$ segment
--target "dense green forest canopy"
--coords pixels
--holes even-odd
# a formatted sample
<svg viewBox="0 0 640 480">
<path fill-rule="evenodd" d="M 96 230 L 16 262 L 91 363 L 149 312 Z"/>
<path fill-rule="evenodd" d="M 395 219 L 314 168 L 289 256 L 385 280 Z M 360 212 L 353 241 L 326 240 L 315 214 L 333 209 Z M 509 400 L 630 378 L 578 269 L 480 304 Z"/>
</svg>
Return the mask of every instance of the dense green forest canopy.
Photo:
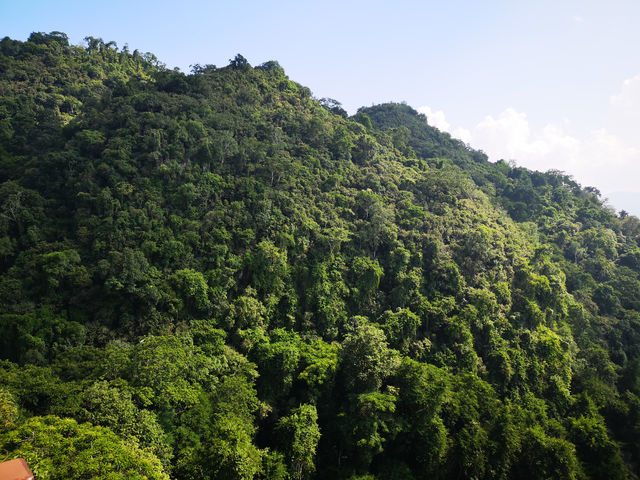
<svg viewBox="0 0 640 480">
<path fill-rule="evenodd" d="M 190 75 L 166 68 L 154 57 L 88 36 L 85 46 L 71 46 L 63 32 L 33 33 L 28 41 L 0 40 L 0 461 L 24 456 L 38 478 L 241 479 L 637 479 L 640 462 L 640 220 L 608 210 L 594 187 L 582 187 L 563 171 L 535 172 L 502 161 L 491 164 L 483 154 L 428 125 L 427 119 L 404 103 L 363 108 L 351 119 L 335 99 L 316 100 L 308 89 L 290 80 L 275 61 L 252 67 L 240 54 L 225 67 L 195 65 Z"/>
</svg>

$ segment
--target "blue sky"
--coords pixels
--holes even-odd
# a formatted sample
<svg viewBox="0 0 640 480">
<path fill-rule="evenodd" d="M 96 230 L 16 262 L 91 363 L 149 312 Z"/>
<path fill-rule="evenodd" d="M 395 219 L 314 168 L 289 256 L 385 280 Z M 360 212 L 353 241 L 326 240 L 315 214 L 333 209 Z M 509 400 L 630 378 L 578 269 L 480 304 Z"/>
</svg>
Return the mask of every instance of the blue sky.
<svg viewBox="0 0 640 480">
<path fill-rule="evenodd" d="M 188 71 L 192 63 L 224 65 L 239 52 L 253 64 L 277 59 L 292 79 L 311 88 L 315 96 L 337 98 L 352 114 L 359 106 L 388 101 L 404 101 L 426 113 L 433 124 L 486 151 L 494 161 L 501 157 L 531 168 L 546 170 L 553 167 L 568 172 L 582 183 L 599 187 L 605 193 L 640 192 L 640 117 L 640 57 L 636 51 L 640 41 L 640 1 L 473 1 L 302 1 L 119 1 L 102 2 L 72 1 L 0 0 L 0 35 L 25 40 L 32 31 L 63 31 L 78 45 L 88 35 L 153 53 L 168 66 Z"/>
</svg>

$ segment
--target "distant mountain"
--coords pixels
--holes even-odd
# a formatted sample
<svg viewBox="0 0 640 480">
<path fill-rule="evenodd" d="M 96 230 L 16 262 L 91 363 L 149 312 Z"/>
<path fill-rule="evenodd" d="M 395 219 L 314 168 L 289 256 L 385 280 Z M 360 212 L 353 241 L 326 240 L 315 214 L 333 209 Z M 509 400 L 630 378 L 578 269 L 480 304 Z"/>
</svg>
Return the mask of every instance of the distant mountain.
<svg viewBox="0 0 640 480">
<path fill-rule="evenodd" d="M 239 54 L 226 66 L 196 65 L 190 75 L 167 69 L 154 57 L 88 36 L 85 47 L 69 45 L 65 33 L 35 33 L 26 41 L 0 40 L 0 444 L 4 459 L 25 458 L 37 478 L 278 479 L 637 479 L 640 438 L 640 219 L 608 210 L 595 187 L 583 188 L 564 172 L 536 172 L 497 161 L 427 125 L 426 118 L 405 104 L 386 104 L 362 109 L 351 119 L 334 99 L 315 100 L 309 89 L 292 81 L 274 60 L 255 67 Z"/>
</svg>

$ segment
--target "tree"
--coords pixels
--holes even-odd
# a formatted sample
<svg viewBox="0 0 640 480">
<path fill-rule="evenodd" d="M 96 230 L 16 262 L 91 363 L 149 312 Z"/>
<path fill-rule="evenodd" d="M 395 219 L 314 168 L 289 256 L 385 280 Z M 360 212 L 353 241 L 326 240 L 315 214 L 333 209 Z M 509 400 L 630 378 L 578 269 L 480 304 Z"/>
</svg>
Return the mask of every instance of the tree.
<svg viewBox="0 0 640 480">
<path fill-rule="evenodd" d="M 202 273 L 189 269 L 183 269 L 174 273 L 171 279 L 183 299 L 186 308 L 188 312 L 207 312 L 212 305 L 208 297 L 209 289 L 207 282 Z"/>
<path fill-rule="evenodd" d="M 345 109 L 342 108 L 342 104 L 336 100 L 329 98 L 323 98 L 319 100 L 321 106 L 334 114 L 338 115 L 346 119 L 348 115 Z"/>
<path fill-rule="evenodd" d="M 253 285 L 258 292 L 264 295 L 272 294 L 279 295 L 282 291 L 288 271 L 287 252 L 275 246 L 271 241 L 264 240 L 259 243 L 249 259 L 249 267 L 252 274 Z"/>
<path fill-rule="evenodd" d="M 3 389 L 0 389 L 0 434 L 8 430 L 10 430 L 16 427 L 16 422 L 18 418 L 18 408 L 14 398 L 9 392 Z"/>
<path fill-rule="evenodd" d="M 442 405 L 449 394 L 448 377 L 444 371 L 434 366 L 404 358 L 398 373 L 399 396 L 396 410 L 398 415 L 406 425 L 398 436 L 397 441 L 402 447 L 404 456 L 412 465 L 416 464 L 418 471 L 431 472 L 435 475 L 441 467 L 450 444 L 444 424 L 440 416 Z"/>
<path fill-rule="evenodd" d="M 234 59 L 229 60 L 230 64 L 230 66 L 234 69 L 246 69 L 250 67 L 249 63 L 248 63 L 247 59 L 240 54 L 237 54 Z"/>
<path fill-rule="evenodd" d="M 382 329 L 385 333 L 392 347 L 402 351 L 406 351 L 410 343 L 415 339 L 417 330 L 421 323 L 420 318 L 408 309 L 399 309 L 395 312 L 389 311 L 384 312 L 379 320 Z"/>
<path fill-rule="evenodd" d="M 518 478 L 529 478 L 537 480 L 559 480 L 563 479 L 570 480 L 576 480 L 584 477 L 576 457 L 574 444 L 560 438 L 549 437 L 538 425 L 527 430 L 524 434 L 522 442 L 522 450 L 512 473 Z"/>
<path fill-rule="evenodd" d="M 348 392 L 358 393 L 378 390 L 386 379 L 394 373 L 398 365 L 397 356 L 389 350 L 385 335 L 381 329 L 371 324 L 359 321 L 352 332 L 347 335 L 342 343 L 340 355 L 342 373 L 345 379 L 345 385 Z"/>
<path fill-rule="evenodd" d="M 302 480 L 311 476 L 315 470 L 315 465 L 314 461 L 317 445 L 321 435 L 317 422 L 318 418 L 316 407 L 308 404 L 303 404 L 297 408 L 293 409 L 290 415 L 283 417 L 279 420 L 275 431 L 280 435 L 283 447 L 289 466 L 290 473 L 295 480 Z"/>
<path fill-rule="evenodd" d="M 584 466 L 585 473 L 592 479 L 603 479 L 621 480 L 629 477 L 629 473 L 621 457 L 619 448 L 610 439 L 602 418 L 587 417 L 583 416 L 577 419 L 571 419 L 569 437 L 576 446 L 577 453 Z"/>
<path fill-rule="evenodd" d="M 115 433 L 121 438 L 138 444 L 143 448 L 149 449 L 162 463 L 164 467 L 168 467 L 172 454 L 165 434 L 158 422 L 155 414 L 147 410 L 141 410 L 135 406 L 130 392 L 126 390 L 122 391 L 105 381 L 100 381 L 93 384 L 82 392 L 81 401 L 78 411 L 68 411 L 76 420 L 110 428 Z"/>
<path fill-rule="evenodd" d="M 169 476 L 164 471 L 158 459 L 153 455 L 143 450 L 135 443 L 122 441 L 109 428 L 95 427 L 87 423 L 79 424 L 71 419 L 63 419 L 53 416 L 33 417 L 17 428 L 0 435 L 0 448 L 11 458 L 24 457 L 37 478 L 49 478 L 53 480 L 94 479 L 131 479 L 168 480 Z"/>
</svg>

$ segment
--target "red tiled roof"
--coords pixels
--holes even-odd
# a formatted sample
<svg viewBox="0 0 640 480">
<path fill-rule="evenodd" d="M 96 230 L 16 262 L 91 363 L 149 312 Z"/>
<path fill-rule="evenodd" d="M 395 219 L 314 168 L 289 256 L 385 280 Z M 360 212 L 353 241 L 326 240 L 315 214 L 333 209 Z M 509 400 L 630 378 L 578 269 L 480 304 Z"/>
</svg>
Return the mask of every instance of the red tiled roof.
<svg viewBox="0 0 640 480">
<path fill-rule="evenodd" d="M 34 477 L 26 462 L 23 458 L 18 458 L 6 462 L 0 463 L 0 480 L 34 480 Z"/>
</svg>

